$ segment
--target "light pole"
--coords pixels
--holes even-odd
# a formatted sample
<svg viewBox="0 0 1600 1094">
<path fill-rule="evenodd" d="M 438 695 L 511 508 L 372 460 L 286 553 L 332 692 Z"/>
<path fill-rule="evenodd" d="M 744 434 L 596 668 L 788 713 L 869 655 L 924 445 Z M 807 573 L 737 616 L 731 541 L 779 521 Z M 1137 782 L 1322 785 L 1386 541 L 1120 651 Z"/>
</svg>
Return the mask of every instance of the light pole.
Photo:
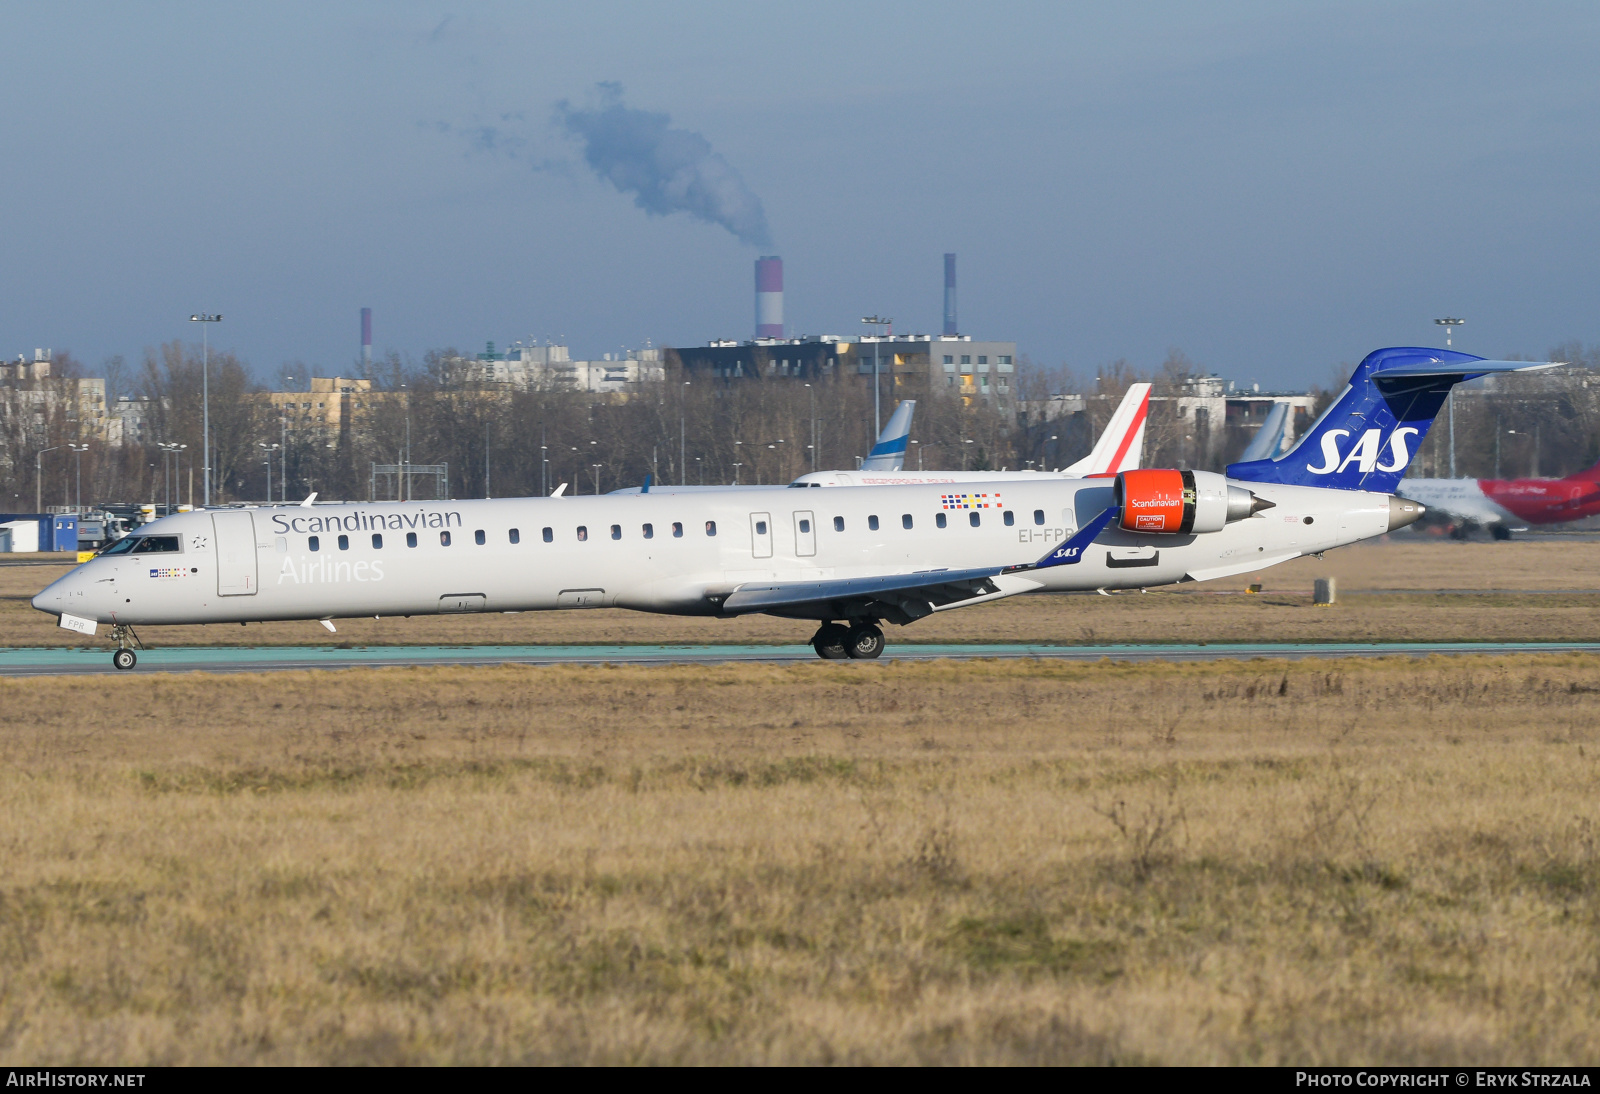
<svg viewBox="0 0 1600 1094">
<path fill-rule="evenodd" d="M 917 445 L 918 465 L 918 471 L 921 472 L 923 468 L 922 450 L 920 446 L 920 442 L 916 440 L 911 440 L 909 443 L 913 445 Z"/>
<path fill-rule="evenodd" d="M 75 507 L 81 511 L 81 455 L 89 449 L 89 444 L 70 444 L 66 446 L 74 452 L 75 460 L 75 470 L 76 486 Z"/>
<path fill-rule="evenodd" d="M 271 505 L 271 452 L 281 449 L 279 444 L 258 443 L 258 447 L 264 449 L 266 472 L 266 502 Z"/>
<path fill-rule="evenodd" d="M 405 417 L 405 437 L 404 456 L 401 462 L 401 500 L 409 500 L 409 469 L 411 454 L 411 430 L 409 406 L 409 392 L 406 384 L 402 383 L 401 388 L 404 403 Z"/>
<path fill-rule="evenodd" d="M 1455 478 L 1457 474 L 1456 461 L 1456 453 L 1454 441 L 1454 388 L 1447 397 L 1449 402 L 1448 434 L 1450 457 L 1450 478 Z M 1446 318 L 1434 319 L 1435 324 L 1445 327 L 1447 335 L 1447 347 L 1451 347 L 1452 341 L 1453 327 L 1465 324 L 1463 318 Z"/>
<path fill-rule="evenodd" d="M 742 465 L 741 462 L 737 462 L 732 463 L 735 470 L 735 477 L 733 485 L 739 485 L 739 470 Z"/>
<path fill-rule="evenodd" d="M 882 429 L 880 402 L 879 363 L 879 345 L 878 336 L 874 335 L 873 374 L 875 425 L 873 439 L 873 444 Z M 883 326 L 892 335 L 892 318 L 874 316 L 862 317 L 862 323 L 871 326 Z"/>
<path fill-rule="evenodd" d="M 164 486 L 166 497 L 166 509 L 169 515 L 172 511 L 172 499 L 173 483 L 180 473 L 178 460 L 180 453 L 188 447 L 184 444 L 161 442 L 156 445 L 164 454 Z"/>
<path fill-rule="evenodd" d="M 280 406 L 280 498 L 285 504 L 287 501 L 287 412 L 290 405 Z M 284 376 L 286 386 L 293 383 L 294 376 Z"/>
<path fill-rule="evenodd" d="M 36 500 L 35 513 L 42 512 L 42 455 L 69 446 L 65 445 L 57 445 L 40 450 L 36 455 Z"/>
<path fill-rule="evenodd" d="M 211 503 L 211 455 L 209 435 L 209 380 L 208 357 L 208 327 L 203 325 L 222 321 L 223 316 L 219 314 L 195 314 L 190 316 L 190 321 L 202 323 L 203 353 L 202 384 L 203 388 L 203 447 L 202 458 L 203 480 L 203 503 L 207 508 Z"/>
<path fill-rule="evenodd" d="M 591 466 L 593 470 L 594 480 L 594 491 L 595 495 L 599 495 L 599 475 L 602 463 L 593 463 Z"/>
<path fill-rule="evenodd" d="M 686 391 L 684 399 L 680 399 L 680 450 L 679 471 L 680 483 L 686 484 L 687 480 L 686 457 Z M 684 381 L 683 387 L 691 387 L 692 381 Z"/>
<path fill-rule="evenodd" d="M 816 403 L 816 393 L 812 384 L 808 382 L 805 385 L 810 395 L 811 412 L 810 417 L 811 436 L 810 453 L 811 470 L 813 474 L 817 469 L 817 430 Z"/>
</svg>

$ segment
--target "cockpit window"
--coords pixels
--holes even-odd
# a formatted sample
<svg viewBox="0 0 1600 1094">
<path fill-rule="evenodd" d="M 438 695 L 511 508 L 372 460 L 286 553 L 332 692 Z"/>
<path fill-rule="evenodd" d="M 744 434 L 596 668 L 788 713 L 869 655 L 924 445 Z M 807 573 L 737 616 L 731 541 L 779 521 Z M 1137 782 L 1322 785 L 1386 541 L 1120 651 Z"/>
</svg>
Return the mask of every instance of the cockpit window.
<svg viewBox="0 0 1600 1094">
<path fill-rule="evenodd" d="M 144 536 L 130 535 L 122 538 L 104 552 L 106 554 L 133 554 L 178 553 L 182 550 L 179 536 Z"/>
</svg>

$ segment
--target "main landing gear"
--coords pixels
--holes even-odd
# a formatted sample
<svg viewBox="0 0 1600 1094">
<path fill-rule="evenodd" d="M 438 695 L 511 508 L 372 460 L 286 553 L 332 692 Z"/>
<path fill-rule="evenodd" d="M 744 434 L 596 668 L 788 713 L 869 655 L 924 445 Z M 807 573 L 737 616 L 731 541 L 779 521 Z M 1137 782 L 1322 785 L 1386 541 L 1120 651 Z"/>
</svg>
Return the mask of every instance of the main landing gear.
<svg viewBox="0 0 1600 1094">
<path fill-rule="evenodd" d="M 882 653 L 885 644 L 882 630 L 872 621 L 858 621 L 849 627 L 833 622 L 824 623 L 813 638 L 812 645 L 819 657 L 826 659 L 875 659 Z"/>
<path fill-rule="evenodd" d="M 128 645 L 130 639 L 142 649 L 142 642 L 138 639 L 131 626 L 118 624 L 112 627 L 110 637 L 118 646 L 112 657 L 112 664 L 116 670 L 125 671 L 133 669 L 137 662 L 136 652 Z"/>
</svg>

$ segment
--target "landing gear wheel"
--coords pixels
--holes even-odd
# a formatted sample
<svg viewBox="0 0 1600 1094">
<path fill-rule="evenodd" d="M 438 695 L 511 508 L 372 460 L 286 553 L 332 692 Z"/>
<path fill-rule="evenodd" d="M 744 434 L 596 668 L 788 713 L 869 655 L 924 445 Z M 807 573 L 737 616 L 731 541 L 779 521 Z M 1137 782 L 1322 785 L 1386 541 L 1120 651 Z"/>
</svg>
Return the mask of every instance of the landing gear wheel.
<svg viewBox="0 0 1600 1094">
<path fill-rule="evenodd" d="M 848 629 L 838 623 L 825 623 L 819 629 L 812 641 L 813 648 L 821 659 L 844 659 L 849 656 L 847 649 L 850 633 Z"/>
<path fill-rule="evenodd" d="M 136 653 L 131 649 L 123 648 L 114 652 L 112 659 L 113 666 L 120 671 L 132 670 L 135 666 L 137 661 Z"/>
<path fill-rule="evenodd" d="M 885 644 L 882 631 L 875 625 L 869 623 L 856 626 L 850 629 L 846 648 L 849 657 L 853 659 L 874 659 L 880 656 Z"/>
<path fill-rule="evenodd" d="M 1496 541 L 1508 541 L 1512 539 L 1512 534 L 1511 530 L 1503 525 L 1497 524 L 1492 526 L 1491 530 L 1492 538 Z"/>
</svg>

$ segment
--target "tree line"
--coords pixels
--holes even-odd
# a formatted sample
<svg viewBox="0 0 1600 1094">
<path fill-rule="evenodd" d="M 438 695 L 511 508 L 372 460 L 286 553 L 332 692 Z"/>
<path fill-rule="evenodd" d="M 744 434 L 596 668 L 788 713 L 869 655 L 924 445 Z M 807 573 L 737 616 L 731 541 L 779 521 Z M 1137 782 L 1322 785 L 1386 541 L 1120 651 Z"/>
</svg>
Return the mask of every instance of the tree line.
<svg viewBox="0 0 1600 1094">
<path fill-rule="evenodd" d="M 320 429 L 282 418 L 243 360 L 223 350 L 210 353 L 209 370 L 214 502 L 265 501 L 270 468 L 273 498 L 387 499 L 396 497 L 396 476 L 373 477 L 373 465 L 448 465 L 448 496 L 537 496 L 566 483 L 568 493 L 599 493 L 644 482 L 782 484 L 810 470 L 853 469 L 877 433 L 870 377 L 716 379 L 668 364 L 664 380 L 643 383 L 625 396 L 598 396 L 554 387 L 522 391 L 472 380 L 459 351 L 440 348 L 414 363 L 392 355 L 354 372 L 372 385 L 339 429 Z M 172 342 L 147 353 L 135 370 L 114 358 L 103 367 L 108 403 L 98 412 L 76 396 L 85 368 L 66 354 L 57 354 L 50 378 L 0 390 L 0 481 L 12 511 L 31 511 L 36 487 L 46 505 L 71 505 L 80 493 L 85 504 L 201 500 L 202 362 L 198 347 Z M 1119 358 L 1087 376 L 1018 359 L 1017 392 L 1027 412 L 998 408 L 907 376 L 882 378 L 882 417 L 905 396 L 918 401 L 906 466 L 913 469 L 1016 469 L 1061 467 L 1086 454 L 1131 382 L 1153 383 L 1144 464 L 1220 470 L 1248 445 L 1252 429 L 1180 416 L 1177 401 L 1205 371 L 1175 350 L 1158 369 L 1142 370 Z M 1572 363 L 1566 370 L 1499 378 L 1493 390 L 1457 394 L 1453 429 L 1458 474 L 1479 477 L 1569 474 L 1600 460 L 1600 347 L 1558 346 L 1548 358 Z M 1442 417 L 1413 463 L 1412 474 L 1448 475 L 1450 423 Z M 135 411 L 121 446 L 103 443 L 102 424 L 118 394 L 131 395 Z M 1082 413 L 1050 418 L 1043 411 L 1053 394 L 1086 395 Z M 1319 413 L 1343 386 L 1347 364 L 1317 391 Z M 304 390 L 310 369 L 294 364 L 278 387 Z M 435 496 L 432 480 L 414 477 L 412 496 Z"/>
</svg>

